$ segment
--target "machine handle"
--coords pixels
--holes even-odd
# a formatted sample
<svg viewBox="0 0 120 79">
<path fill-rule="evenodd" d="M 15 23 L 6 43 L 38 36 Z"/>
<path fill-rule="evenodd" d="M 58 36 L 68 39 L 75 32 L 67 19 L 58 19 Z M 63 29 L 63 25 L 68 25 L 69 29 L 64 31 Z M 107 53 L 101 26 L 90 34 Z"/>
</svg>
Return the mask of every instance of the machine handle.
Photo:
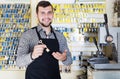
<svg viewBox="0 0 120 79">
<path fill-rule="evenodd" d="M 94 44 L 95 44 L 98 50 L 99 52 L 99 50 L 96 38 L 94 36 L 93 38 Z"/>
<path fill-rule="evenodd" d="M 109 43 L 113 41 L 113 37 L 114 36 L 110 35 L 108 27 L 108 21 L 107 14 L 104 14 L 104 16 L 105 24 L 104 22 L 107 34 L 105 40 L 108 44 Z"/>
</svg>

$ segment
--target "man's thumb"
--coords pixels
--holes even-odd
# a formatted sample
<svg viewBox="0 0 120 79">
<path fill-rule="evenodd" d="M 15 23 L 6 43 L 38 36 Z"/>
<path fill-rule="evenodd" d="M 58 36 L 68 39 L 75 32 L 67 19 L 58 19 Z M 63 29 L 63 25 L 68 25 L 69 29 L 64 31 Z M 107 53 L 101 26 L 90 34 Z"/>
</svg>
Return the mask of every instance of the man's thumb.
<svg viewBox="0 0 120 79">
<path fill-rule="evenodd" d="M 67 53 L 67 50 L 64 50 L 64 53 Z"/>
</svg>

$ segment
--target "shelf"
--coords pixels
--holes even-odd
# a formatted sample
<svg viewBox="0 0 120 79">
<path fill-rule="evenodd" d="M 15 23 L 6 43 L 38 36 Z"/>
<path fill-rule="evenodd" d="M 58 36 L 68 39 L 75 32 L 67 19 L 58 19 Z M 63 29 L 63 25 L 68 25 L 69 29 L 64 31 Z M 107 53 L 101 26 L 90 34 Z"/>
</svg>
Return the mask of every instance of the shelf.
<svg viewBox="0 0 120 79">
<path fill-rule="evenodd" d="M 0 0 L 0 4 L 6 3 L 7 4 L 11 4 L 20 3 L 21 4 L 22 3 L 27 4 L 25 3 L 30 4 L 30 0 Z"/>
<path fill-rule="evenodd" d="M 55 23 L 51 25 L 54 27 L 64 27 L 69 28 L 73 28 L 77 27 L 77 24 L 75 23 Z"/>
<path fill-rule="evenodd" d="M 105 3 L 107 1 L 105 0 L 77 0 L 77 2 L 90 3 Z"/>
</svg>

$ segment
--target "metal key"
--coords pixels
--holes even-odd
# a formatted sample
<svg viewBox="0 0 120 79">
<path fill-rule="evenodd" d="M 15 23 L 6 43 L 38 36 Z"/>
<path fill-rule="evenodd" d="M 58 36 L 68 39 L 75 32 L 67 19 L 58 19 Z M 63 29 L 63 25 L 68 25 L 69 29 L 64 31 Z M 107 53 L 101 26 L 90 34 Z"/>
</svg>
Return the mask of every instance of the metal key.
<svg viewBox="0 0 120 79">
<path fill-rule="evenodd" d="M 40 45 L 43 44 L 42 40 L 39 40 L 38 44 Z M 46 49 L 46 52 L 50 52 L 50 50 L 46 47 L 45 51 Z"/>
</svg>

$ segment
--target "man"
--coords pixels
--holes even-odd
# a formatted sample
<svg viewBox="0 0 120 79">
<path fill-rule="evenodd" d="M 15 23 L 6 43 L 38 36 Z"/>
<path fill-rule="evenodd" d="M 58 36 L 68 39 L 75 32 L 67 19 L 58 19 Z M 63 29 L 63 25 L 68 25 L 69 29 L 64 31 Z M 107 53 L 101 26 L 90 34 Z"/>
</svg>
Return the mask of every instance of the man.
<svg viewBox="0 0 120 79">
<path fill-rule="evenodd" d="M 19 67 L 25 66 L 27 67 L 26 72 L 26 79 L 61 79 L 60 77 L 59 66 L 58 61 L 62 61 L 64 65 L 70 65 L 72 64 L 72 60 L 70 52 L 68 48 L 66 40 L 64 36 L 60 33 L 54 30 L 51 25 L 54 14 L 53 10 L 53 6 L 47 1 L 40 1 L 37 6 L 36 8 L 36 12 L 39 23 L 38 26 L 35 27 L 23 33 L 19 42 L 17 53 L 17 57 L 16 62 Z"/>
</svg>

